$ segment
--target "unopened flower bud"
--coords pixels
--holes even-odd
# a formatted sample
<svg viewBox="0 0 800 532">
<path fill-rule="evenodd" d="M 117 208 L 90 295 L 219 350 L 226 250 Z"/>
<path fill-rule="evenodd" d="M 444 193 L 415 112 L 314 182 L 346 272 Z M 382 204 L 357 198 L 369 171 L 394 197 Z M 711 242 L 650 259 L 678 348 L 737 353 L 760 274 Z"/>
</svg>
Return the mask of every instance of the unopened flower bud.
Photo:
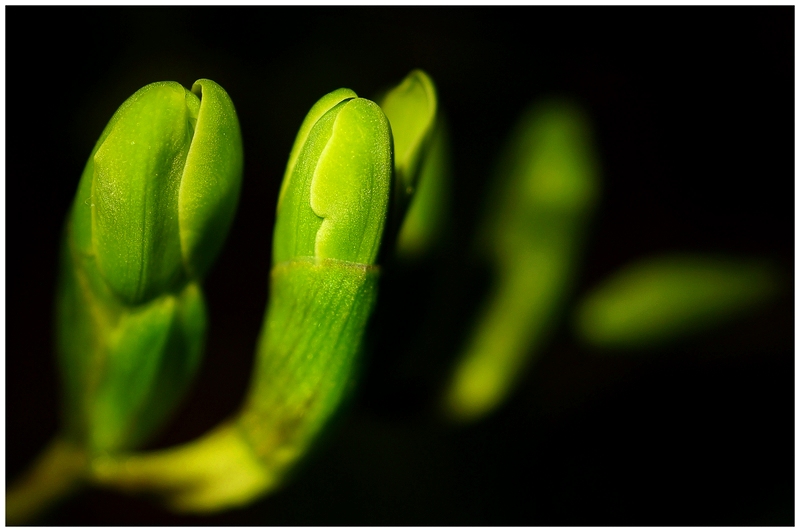
<svg viewBox="0 0 800 532">
<path fill-rule="evenodd" d="M 175 82 L 153 83 L 136 92 L 119 108 L 102 134 L 85 168 L 73 210 L 73 230 L 77 248 L 84 254 L 94 257 L 98 270 L 113 293 L 125 303 L 135 304 L 145 302 L 164 292 L 178 292 L 191 280 L 203 277 L 217 253 L 232 221 L 238 199 L 243 161 L 241 136 L 233 104 L 223 89 L 210 80 L 198 80 L 190 92 Z"/>
<path fill-rule="evenodd" d="M 375 263 L 383 234 L 392 176 L 392 150 L 389 123 L 381 110 L 374 102 L 356 97 L 352 91 L 341 89 L 324 97 L 313 107 L 302 126 L 293 148 L 280 194 L 274 235 L 273 264 L 301 258 L 330 259 L 361 264 Z"/>
</svg>

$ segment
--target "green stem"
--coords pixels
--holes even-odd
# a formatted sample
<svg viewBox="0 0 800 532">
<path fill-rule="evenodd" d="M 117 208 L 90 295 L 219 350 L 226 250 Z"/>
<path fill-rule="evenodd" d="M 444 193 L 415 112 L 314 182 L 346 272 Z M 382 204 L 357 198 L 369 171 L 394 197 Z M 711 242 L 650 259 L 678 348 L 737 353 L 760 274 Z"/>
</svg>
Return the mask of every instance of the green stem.
<svg viewBox="0 0 800 532">
<path fill-rule="evenodd" d="M 159 495 L 170 509 L 181 512 L 210 513 L 223 508 L 241 506 L 248 503 L 259 494 L 273 488 L 277 482 L 275 477 L 265 470 L 243 437 L 236 423 L 224 422 L 205 435 L 191 442 L 173 448 L 130 455 L 106 456 L 93 462 L 91 482 L 104 487 L 117 489 L 130 494 L 149 493 Z"/>
<path fill-rule="evenodd" d="M 6 494 L 6 525 L 19 525 L 31 522 L 53 505 L 81 487 L 85 480 L 86 467 L 88 462 L 85 452 L 75 445 L 56 437 L 40 455 L 28 471 L 9 488 Z"/>
</svg>

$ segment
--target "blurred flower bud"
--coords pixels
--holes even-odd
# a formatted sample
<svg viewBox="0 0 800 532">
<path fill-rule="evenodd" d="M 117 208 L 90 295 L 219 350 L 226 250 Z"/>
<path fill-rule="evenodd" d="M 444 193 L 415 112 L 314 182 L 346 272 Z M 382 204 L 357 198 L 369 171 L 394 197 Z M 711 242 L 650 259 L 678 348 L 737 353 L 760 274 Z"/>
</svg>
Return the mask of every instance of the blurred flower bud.
<svg viewBox="0 0 800 532">
<path fill-rule="evenodd" d="M 497 187 L 488 201 L 487 213 L 479 237 L 481 252 L 492 262 L 494 277 L 492 288 L 479 319 L 453 372 L 444 400 L 445 411 L 452 419 L 467 422 L 478 420 L 499 406 L 513 391 L 525 369 L 546 344 L 550 337 L 575 277 L 586 226 L 599 195 L 600 173 L 592 138 L 591 123 L 579 107 L 568 101 L 551 100 L 536 104 L 522 114 L 500 160 L 495 181 Z"/>
<path fill-rule="evenodd" d="M 414 191 L 419 175 L 420 165 L 428 149 L 432 132 L 436 123 L 437 113 L 437 98 L 435 86 L 430 78 L 424 71 L 414 70 L 397 86 L 384 95 L 379 102 L 391 125 L 394 144 L 395 167 L 397 176 L 396 187 L 399 195 L 410 196 Z"/>
<path fill-rule="evenodd" d="M 781 282 L 772 264 L 754 259 L 738 259 L 712 256 L 675 254 L 648 258 L 627 265 L 589 293 L 578 306 L 573 322 L 579 337 L 587 344 L 606 350 L 625 351 L 658 347 L 669 344 L 736 318 L 760 307 L 779 294 Z"/>
</svg>

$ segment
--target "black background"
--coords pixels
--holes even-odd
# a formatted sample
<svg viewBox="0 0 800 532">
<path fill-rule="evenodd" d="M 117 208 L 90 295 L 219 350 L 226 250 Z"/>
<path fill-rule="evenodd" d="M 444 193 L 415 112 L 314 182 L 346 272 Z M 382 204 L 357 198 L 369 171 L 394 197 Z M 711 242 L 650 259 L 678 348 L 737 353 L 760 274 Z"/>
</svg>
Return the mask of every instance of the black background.
<svg viewBox="0 0 800 532">
<path fill-rule="evenodd" d="M 171 79 L 189 87 L 199 77 L 214 79 L 228 91 L 238 109 L 244 138 L 245 173 L 239 210 L 226 247 L 206 283 L 211 325 L 201 376 L 174 421 L 151 445 L 151 449 L 194 439 L 235 410 L 243 398 L 265 303 L 276 195 L 294 135 L 307 110 L 322 95 L 343 85 L 368 98 L 420 66 L 434 78 L 451 126 L 455 165 L 451 233 L 438 253 L 414 269 L 386 271 L 360 389 L 325 444 L 284 490 L 247 508 L 209 517 L 175 516 L 148 500 L 97 490 L 84 491 L 42 519 L 41 524 L 98 525 L 192 524 L 437 525 L 793 524 L 794 520 L 794 433 L 793 284 L 794 8 L 567 7 L 557 8 L 6 8 L 6 482 L 20 474 L 57 430 L 57 382 L 52 353 L 52 305 L 61 227 L 86 159 L 107 120 L 126 98 L 147 83 Z M 774 259 L 784 275 L 784 296 L 758 313 L 667 349 L 626 355 L 594 352 L 574 341 L 566 319 L 523 378 L 519 390 L 495 415 L 466 429 L 446 425 L 434 413 L 442 372 L 456 355 L 486 287 L 487 273 L 470 258 L 469 247 L 495 158 L 517 115 L 536 98 L 561 93 L 579 100 L 593 119 L 603 167 L 603 201 L 594 220 L 573 300 L 630 260 L 667 251 L 709 252 Z"/>
</svg>

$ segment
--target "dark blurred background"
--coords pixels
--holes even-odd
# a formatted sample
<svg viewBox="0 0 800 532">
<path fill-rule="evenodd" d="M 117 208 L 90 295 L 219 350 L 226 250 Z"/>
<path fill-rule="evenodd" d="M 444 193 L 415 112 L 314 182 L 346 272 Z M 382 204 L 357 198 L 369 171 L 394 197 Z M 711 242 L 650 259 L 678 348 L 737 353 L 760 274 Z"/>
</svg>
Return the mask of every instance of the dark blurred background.
<svg viewBox="0 0 800 532">
<path fill-rule="evenodd" d="M 110 116 L 126 98 L 151 81 L 174 80 L 188 87 L 199 77 L 214 79 L 228 91 L 238 110 L 245 143 L 245 173 L 239 210 L 226 247 L 205 285 L 211 317 L 207 353 L 198 380 L 174 420 L 149 447 L 154 448 L 192 440 L 235 411 L 243 398 L 266 300 L 274 206 L 288 152 L 305 113 L 320 96 L 343 85 L 366 97 L 400 81 L 412 68 L 424 68 L 435 81 L 451 127 L 454 168 L 450 233 L 440 249 L 420 265 L 386 271 L 360 387 L 324 444 L 284 490 L 244 509 L 208 517 L 174 516 L 150 500 L 91 489 L 67 501 L 39 522 L 54 525 L 787 525 L 794 523 L 794 7 L 324 8 L 6 8 L 6 483 L 22 472 L 57 431 L 58 383 L 52 351 L 52 306 L 62 225 L 88 154 Z M 785 277 L 783 296 L 758 312 L 668 348 L 625 355 L 595 352 L 575 342 L 566 315 L 508 403 L 487 420 L 465 428 L 449 426 L 437 417 L 435 407 L 445 369 L 459 351 L 486 289 L 487 273 L 470 255 L 472 236 L 498 152 L 521 110 L 537 98 L 558 94 L 577 99 L 593 119 L 603 170 L 603 200 L 594 220 L 572 303 L 611 273 L 638 257 L 667 252 L 709 252 L 772 259 Z"/>
</svg>

